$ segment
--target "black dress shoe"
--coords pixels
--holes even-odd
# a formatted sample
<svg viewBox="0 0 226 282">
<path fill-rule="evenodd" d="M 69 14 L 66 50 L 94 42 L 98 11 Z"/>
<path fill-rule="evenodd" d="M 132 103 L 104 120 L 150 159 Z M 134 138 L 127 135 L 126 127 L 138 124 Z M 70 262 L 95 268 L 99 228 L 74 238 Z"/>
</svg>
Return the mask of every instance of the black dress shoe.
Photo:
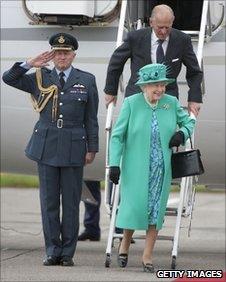
<svg viewBox="0 0 226 282">
<path fill-rule="evenodd" d="M 84 241 L 88 240 L 93 241 L 100 241 L 100 234 L 99 236 L 97 235 L 92 235 L 92 234 L 85 231 L 78 236 L 78 241 Z"/>
<path fill-rule="evenodd" d="M 55 256 L 47 256 L 43 261 L 43 265 L 48 266 L 59 265 L 60 263 L 60 258 Z"/>
<path fill-rule="evenodd" d="M 121 241 L 118 247 L 118 253 L 117 260 L 119 267 L 124 268 L 127 266 L 128 260 L 128 254 L 126 253 L 120 253 Z"/>
<path fill-rule="evenodd" d="M 61 259 L 60 264 L 63 266 L 74 266 L 74 263 L 72 258 L 68 256 L 63 256 Z"/>
<path fill-rule="evenodd" d="M 128 254 L 124 253 L 120 253 L 119 255 L 118 253 L 118 257 L 117 259 L 119 267 L 124 268 L 127 266 L 128 260 Z"/>
<path fill-rule="evenodd" d="M 156 272 L 154 271 L 154 267 L 153 264 L 149 263 L 146 263 L 146 264 L 143 262 L 142 261 L 143 271 L 148 273 L 152 273 Z"/>
</svg>

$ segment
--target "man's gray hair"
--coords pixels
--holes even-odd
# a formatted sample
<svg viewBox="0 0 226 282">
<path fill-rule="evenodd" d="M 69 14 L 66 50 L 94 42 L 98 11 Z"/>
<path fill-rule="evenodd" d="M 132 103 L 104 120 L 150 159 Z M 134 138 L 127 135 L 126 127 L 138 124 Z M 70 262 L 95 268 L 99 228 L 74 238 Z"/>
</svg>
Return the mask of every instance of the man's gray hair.
<svg viewBox="0 0 226 282">
<path fill-rule="evenodd" d="M 163 14 L 161 13 L 166 12 L 168 11 L 172 16 L 173 21 L 175 17 L 173 10 L 168 5 L 162 4 L 160 5 L 158 5 L 153 8 L 150 19 L 152 19 L 153 20 L 156 16 L 158 14 Z"/>
</svg>

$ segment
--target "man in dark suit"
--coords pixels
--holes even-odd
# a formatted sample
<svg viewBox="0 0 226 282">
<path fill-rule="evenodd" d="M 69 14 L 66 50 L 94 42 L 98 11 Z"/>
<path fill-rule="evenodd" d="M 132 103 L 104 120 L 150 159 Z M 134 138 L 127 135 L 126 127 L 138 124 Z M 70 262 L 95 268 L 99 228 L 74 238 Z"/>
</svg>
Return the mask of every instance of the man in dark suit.
<svg viewBox="0 0 226 282">
<path fill-rule="evenodd" d="M 202 77 L 202 72 L 199 67 L 198 62 L 193 50 L 190 36 L 172 27 L 174 19 L 174 14 L 171 8 L 166 5 L 159 5 L 154 7 L 151 14 L 150 23 L 151 28 L 142 29 L 128 33 L 128 35 L 123 44 L 115 50 L 110 60 L 108 68 L 105 89 L 105 100 L 107 105 L 112 101 L 116 101 L 119 79 L 127 60 L 130 59 L 131 72 L 131 76 L 127 85 L 125 95 L 126 97 L 141 91 L 135 84 L 138 78 L 137 75 L 138 70 L 144 65 L 152 63 L 164 63 L 168 68 L 168 77 L 177 79 L 183 63 L 186 67 L 186 79 L 189 87 L 188 96 L 188 110 L 192 112 L 197 116 L 200 109 L 200 103 L 202 103 L 201 87 Z M 178 97 L 179 95 L 177 81 L 175 83 L 169 84 L 166 88 L 166 93 Z"/>
<path fill-rule="evenodd" d="M 52 36 L 49 41 L 52 49 L 22 63 L 15 63 L 12 68 L 3 74 L 4 83 L 31 94 L 34 109 L 41 114 L 25 151 L 27 157 L 37 162 L 40 182 L 40 196 L 42 219 L 46 251 L 46 257 L 42 263 L 47 266 L 60 264 L 64 266 L 74 266 L 73 258 L 76 248 L 79 225 L 79 206 L 81 195 L 83 172 L 83 167 L 93 161 L 98 150 L 98 123 L 97 118 L 98 96 L 95 78 L 92 74 L 76 69 L 71 65 L 76 55 L 75 51 L 79 47 L 76 38 L 69 34 L 61 33 Z M 51 70 L 46 67 L 51 59 L 55 67 Z M 25 74 L 32 67 L 38 68 L 35 73 Z M 62 202 L 62 220 L 60 220 L 60 198 Z"/>
</svg>

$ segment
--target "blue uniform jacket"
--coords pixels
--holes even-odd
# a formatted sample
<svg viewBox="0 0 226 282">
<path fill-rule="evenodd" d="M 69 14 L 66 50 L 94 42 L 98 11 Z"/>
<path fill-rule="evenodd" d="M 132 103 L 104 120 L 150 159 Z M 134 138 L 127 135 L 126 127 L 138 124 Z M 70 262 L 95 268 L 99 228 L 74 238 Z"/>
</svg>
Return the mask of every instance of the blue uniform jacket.
<svg viewBox="0 0 226 282">
<path fill-rule="evenodd" d="M 57 73 L 55 69 L 51 70 L 46 68 L 42 68 L 42 85 L 44 88 L 54 84 L 58 86 L 58 106 L 57 119 L 60 119 L 60 129 L 59 126 L 59 120 L 52 123 L 52 97 L 40 114 L 39 120 L 35 125 L 32 135 L 25 150 L 26 156 L 34 161 L 53 166 L 83 166 L 86 152 L 98 152 L 98 123 L 97 119 L 98 101 L 98 95 L 95 78 L 92 74 L 73 68 L 63 88 L 61 87 Z M 37 84 L 35 73 L 26 74 L 27 70 L 20 66 L 21 63 L 15 63 L 12 68 L 7 71 L 3 74 L 3 81 L 7 84 L 16 88 L 32 94 L 36 101 L 40 94 Z"/>
</svg>

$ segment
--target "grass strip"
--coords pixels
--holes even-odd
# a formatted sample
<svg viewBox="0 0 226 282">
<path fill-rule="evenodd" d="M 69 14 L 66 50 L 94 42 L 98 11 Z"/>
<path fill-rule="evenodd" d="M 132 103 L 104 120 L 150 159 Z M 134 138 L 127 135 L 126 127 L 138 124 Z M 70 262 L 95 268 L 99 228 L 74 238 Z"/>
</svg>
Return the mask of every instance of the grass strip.
<svg viewBox="0 0 226 282">
<path fill-rule="evenodd" d="M 0 180 L 1 186 L 2 187 L 10 187 L 27 188 L 34 188 L 39 187 L 39 183 L 38 176 L 32 175 L 16 174 L 6 173 L 2 173 L 0 174 L 1 178 Z"/>
<path fill-rule="evenodd" d="M 17 174 L 7 173 L 1 173 L 0 175 L 0 179 L 1 187 L 12 187 L 17 188 L 15 187 L 22 188 L 35 188 L 39 187 L 39 183 L 38 176 L 34 175 Z M 196 185 L 196 191 L 199 192 L 212 192 L 217 193 L 215 192 L 225 193 L 225 189 L 223 189 L 211 188 L 205 185 Z M 179 185 L 172 185 L 171 188 L 171 192 L 178 192 L 181 190 L 180 189 Z M 104 189 L 105 182 L 101 180 L 101 189 Z"/>
</svg>

